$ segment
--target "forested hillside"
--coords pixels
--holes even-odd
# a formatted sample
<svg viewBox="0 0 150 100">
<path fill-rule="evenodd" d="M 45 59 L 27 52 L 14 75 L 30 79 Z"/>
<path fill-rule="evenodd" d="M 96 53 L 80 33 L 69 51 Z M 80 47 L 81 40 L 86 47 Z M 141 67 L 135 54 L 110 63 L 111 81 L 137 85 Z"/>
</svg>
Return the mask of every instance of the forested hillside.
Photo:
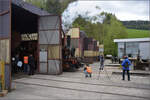
<svg viewBox="0 0 150 100">
<path fill-rule="evenodd" d="M 121 21 L 126 28 L 133 29 L 137 29 L 146 30 L 150 30 L 150 21 Z"/>
</svg>

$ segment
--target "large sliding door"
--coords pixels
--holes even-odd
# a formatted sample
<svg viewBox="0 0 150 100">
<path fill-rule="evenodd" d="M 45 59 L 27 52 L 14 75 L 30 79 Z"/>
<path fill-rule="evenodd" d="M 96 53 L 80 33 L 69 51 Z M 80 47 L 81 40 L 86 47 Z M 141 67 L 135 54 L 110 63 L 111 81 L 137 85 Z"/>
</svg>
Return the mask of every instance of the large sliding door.
<svg viewBox="0 0 150 100">
<path fill-rule="evenodd" d="M 60 32 L 61 26 L 61 20 L 60 16 L 55 16 L 50 15 L 46 16 L 41 16 L 39 19 L 39 33 L 38 31 L 39 35 L 39 73 L 48 74 L 60 74 L 62 72 L 62 68 L 61 59 L 62 59 L 61 54 L 61 30 Z"/>
</svg>

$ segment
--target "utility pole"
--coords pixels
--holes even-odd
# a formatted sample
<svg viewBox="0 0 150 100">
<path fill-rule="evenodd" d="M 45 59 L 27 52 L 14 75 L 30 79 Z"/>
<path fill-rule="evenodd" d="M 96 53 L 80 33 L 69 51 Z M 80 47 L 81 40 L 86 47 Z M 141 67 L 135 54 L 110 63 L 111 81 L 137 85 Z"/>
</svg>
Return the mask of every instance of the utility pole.
<svg viewBox="0 0 150 100">
<path fill-rule="evenodd" d="M 126 56 L 126 42 L 124 42 L 124 56 Z"/>
</svg>

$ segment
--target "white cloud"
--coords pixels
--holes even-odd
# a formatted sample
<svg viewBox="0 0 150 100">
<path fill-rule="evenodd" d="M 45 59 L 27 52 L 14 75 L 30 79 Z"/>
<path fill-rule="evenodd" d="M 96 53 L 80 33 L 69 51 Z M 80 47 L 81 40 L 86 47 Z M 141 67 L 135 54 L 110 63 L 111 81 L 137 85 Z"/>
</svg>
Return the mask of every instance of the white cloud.
<svg viewBox="0 0 150 100">
<path fill-rule="evenodd" d="M 90 1 L 86 1 L 82 0 L 83 1 L 78 1 L 71 4 L 69 6 L 65 12 L 64 12 L 62 16 L 64 21 L 70 21 L 68 22 L 72 22 L 74 18 L 76 18 L 78 14 L 85 14 L 86 11 L 90 12 L 90 14 L 88 15 L 92 16 L 97 14 L 103 11 L 115 14 L 118 19 L 121 20 L 149 20 L 149 2 L 148 0 L 140 1 L 141 0 L 134 1 L 136 0 L 132 1 L 131 0 L 123 1 L 108 1 L 110 0 L 104 1 L 98 1 L 94 0 Z M 98 6 L 102 9 L 100 10 L 98 10 L 94 7 Z M 67 20 L 66 19 L 64 16 L 68 16 L 67 19 Z"/>
</svg>

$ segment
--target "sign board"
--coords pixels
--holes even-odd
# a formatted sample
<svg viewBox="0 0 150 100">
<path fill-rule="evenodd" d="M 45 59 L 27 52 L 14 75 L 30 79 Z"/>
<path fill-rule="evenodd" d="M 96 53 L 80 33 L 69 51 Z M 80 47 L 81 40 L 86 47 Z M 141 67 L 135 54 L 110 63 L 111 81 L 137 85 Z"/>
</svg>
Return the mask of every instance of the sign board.
<svg viewBox="0 0 150 100">
<path fill-rule="evenodd" d="M 29 34 L 31 33 L 27 34 L 23 34 L 21 35 L 21 39 L 22 41 L 26 41 L 37 40 L 38 36 L 38 34 L 36 33 Z"/>
</svg>

